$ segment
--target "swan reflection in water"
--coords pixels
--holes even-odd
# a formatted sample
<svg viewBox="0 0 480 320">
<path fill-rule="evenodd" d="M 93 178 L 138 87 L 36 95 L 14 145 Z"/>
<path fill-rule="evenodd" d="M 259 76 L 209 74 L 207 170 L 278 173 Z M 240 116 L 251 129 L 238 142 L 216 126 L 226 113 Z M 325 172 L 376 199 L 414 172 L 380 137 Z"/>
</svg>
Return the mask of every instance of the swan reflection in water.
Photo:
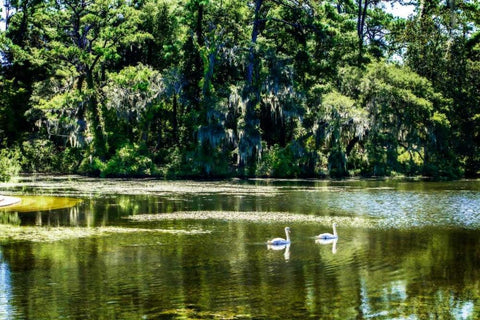
<svg viewBox="0 0 480 320">
<path fill-rule="evenodd" d="M 336 247 L 338 239 L 339 238 L 329 239 L 323 239 L 317 238 L 315 241 L 316 244 L 327 245 L 333 244 L 332 245 L 332 252 L 334 255 L 337 251 L 337 247 Z"/>
<path fill-rule="evenodd" d="M 267 249 L 276 251 L 285 250 L 284 255 L 285 260 L 288 261 L 290 258 L 290 243 L 286 244 L 279 245 L 271 244 L 267 244 Z"/>
</svg>

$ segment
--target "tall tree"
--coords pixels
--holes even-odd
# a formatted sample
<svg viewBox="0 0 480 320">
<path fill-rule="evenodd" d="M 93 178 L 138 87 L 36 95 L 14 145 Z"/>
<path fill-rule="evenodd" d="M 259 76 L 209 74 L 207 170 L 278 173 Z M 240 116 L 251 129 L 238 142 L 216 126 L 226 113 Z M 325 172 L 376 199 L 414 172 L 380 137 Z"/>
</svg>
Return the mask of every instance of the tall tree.
<svg viewBox="0 0 480 320">
<path fill-rule="evenodd" d="M 260 97 L 259 89 L 258 66 L 258 58 L 256 54 L 256 49 L 258 37 L 260 33 L 265 25 L 264 10 L 263 4 L 265 0 L 255 0 L 253 8 L 253 15 L 252 28 L 247 62 L 245 88 L 243 95 L 243 102 L 242 119 L 238 128 L 239 132 L 238 153 L 238 164 L 242 172 L 245 166 L 251 165 L 252 159 L 259 155 L 261 148 L 261 142 L 259 130 L 259 124 L 255 109 L 259 103 Z"/>
<path fill-rule="evenodd" d="M 85 134 L 92 134 L 94 154 L 104 155 L 106 147 L 101 107 L 99 103 L 98 95 L 101 83 L 104 79 L 104 74 L 107 64 L 119 58 L 118 52 L 120 47 L 142 41 L 149 35 L 137 29 L 140 22 L 140 11 L 134 8 L 134 4 L 124 1 L 98 0 L 91 1 L 79 0 L 60 0 L 48 3 L 37 18 L 42 20 L 44 27 L 48 32 L 43 48 L 32 48 L 38 56 L 57 68 L 56 78 L 71 79 L 69 85 L 58 88 L 52 92 L 52 87 L 47 88 L 47 92 L 37 92 L 40 101 L 44 101 L 43 107 L 48 112 L 63 112 L 62 108 L 74 108 L 68 117 L 75 116 L 77 121 L 77 139 L 81 144 L 85 139 Z M 68 101 L 67 105 L 61 105 L 60 101 Z M 73 103 L 68 97 L 75 97 Z M 52 100 L 56 103 L 47 103 Z"/>
<path fill-rule="evenodd" d="M 0 128 L 0 137 L 10 145 L 20 140 L 24 132 L 30 132 L 25 116 L 25 112 L 29 107 L 29 100 L 34 82 L 45 77 L 47 67 L 32 55 L 29 48 L 41 45 L 44 33 L 40 26 L 35 23 L 37 14 L 42 4 L 40 0 L 8 1 L 3 1 L 5 16 L 4 21 L 0 21 L 0 25 L 3 25 L 4 30 L 0 30 L 0 77 L 5 78 L 0 85 L 1 91 L 2 121 L 5 125 Z"/>
<path fill-rule="evenodd" d="M 412 69 L 429 79 L 436 89 L 452 100 L 451 108 L 445 111 L 451 123 L 452 131 L 457 137 L 455 146 L 457 153 L 463 157 L 466 164 L 466 173 L 471 176 L 479 173 L 480 165 L 475 155 L 479 147 L 479 141 L 471 133 L 475 131 L 475 111 L 479 95 L 475 91 L 476 81 L 468 81 L 476 71 L 470 67 L 475 64 L 476 57 L 470 56 L 469 48 L 473 47 L 476 42 L 475 32 L 479 22 L 477 17 L 480 11 L 479 4 L 475 2 L 444 1 L 420 1 L 417 10 L 417 16 L 411 20 L 406 31 L 406 41 L 407 45 L 406 62 Z"/>
</svg>

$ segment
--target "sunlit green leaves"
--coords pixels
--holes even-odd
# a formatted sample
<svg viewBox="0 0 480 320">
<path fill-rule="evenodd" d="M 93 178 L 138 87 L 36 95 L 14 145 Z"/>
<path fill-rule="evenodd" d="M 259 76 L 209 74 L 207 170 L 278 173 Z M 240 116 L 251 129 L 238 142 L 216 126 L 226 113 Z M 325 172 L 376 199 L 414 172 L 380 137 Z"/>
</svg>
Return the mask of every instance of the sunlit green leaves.
<svg viewBox="0 0 480 320">
<path fill-rule="evenodd" d="M 390 66 L 382 64 L 373 64 L 369 66 L 368 71 L 361 83 L 361 98 L 365 107 L 368 111 L 371 123 L 370 138 L 370 153 L 372 162 L 377 163 L 377 170 L 384 173 L 390 170 L 396 170 L 395 157 L 397 147 L 400 146 L 410 153 L 413 160 L 413 152 L 423 158 L 423 154 L 429 152 L 429 140 L 437 134 L 435 127 L 435 123 L 443 125 L 448 123 L 445 115 L 441 111 L 446 103 L 439 94 L 434 91 L 430 82 L 405 67 Z M 378 168 L 381 162 L 382 169 Z"/>
<path fill-rule="evenodd" d="M 64 10 L 57 11 L 47 11 L 49 19 L 44 23 L 50 28 L 54 30 L 51 41 L 46 45 L 51 48 L 51 54 L 64 61 L 75 65 L 80 72 L 85 68 L 84 72 L 93 72 L 98 63 L 116 59 L 120 57 L 117 51 L 120 45 L 129 45 L 135 43 L 139 43 L 152 36 L 136 28 L 141 22 L 140 11 L 123 1 L 97 0 L 90 2 L 78 2 L 60 1 L 56 3 Z"/>
<path fill-rule="evenodd" d="M 20 162 L 20 153 L 19 149 L 8 149 L 2 148 L 0 151 L 0 182 L 7 182 L 18 175 L 21 169 Z"/>
<path fill-rule="evenodd" d="M 473 172 L 479 171 L 478 148 L 478 117 L 480 66 L 478 2 L 419 1 L 415 13 L 406 19 L 395 18 L 384 9 L 391 2 L 372 0 L 352 1 L 290 1 L 190 0 L 182 2 L 171 0 L 149 0 L 133 2 L 125 0 L 73 0 L 41 1 L 13 1 L 7 31 L 0 33 L 0 49 L 2 57 L 1 112 L 2 134 L 20 144 L 26 139 L 51 140 L 55 150 L 72 145 L 81 146 L 86 155 L 93 154 L 100 167 L 109 161 L 124 145 L 140 145 L 156 164 L 180 175 L 214 174 L 216 167 L 221 174 L 246 175 L 269 171 L 259 168 L 269 162 L 280 168 L 289 163 L 302 169 L 276 171 L 288 175 L 316 175 L 336 167 L 340 174 L 387 174 L 394 171 L 404 171 L 413 174 L 440 171 L 439 159 L 452 159 L 451 151 Z M 26 115 L 24 130 L 17 134 L 15 114 Z M 436 164 L 428 172 L 420 170 L 427 162 Z M 402 165 L 410 161 L 413 165 L 407 171 Z M 394 1 L 405 6 L 409 1 Z"/>
<path fill-rule="evenodd" d="M 118 73 L 112 73 L 108 75 L 108 80 L 106 85 L 103 89 L 103 93 L 106 99 L 105 102 L 107 108 L 115 110 L 119 116 L 128 118 L 132 113 L 138 119 L 142 118 L 147 110 L 164 91 L 164 86 L 162 77 L 159 72 L 152 69 L 146 66 L 139 65 L 134 67 L 126 67 Z"/>
</svg>

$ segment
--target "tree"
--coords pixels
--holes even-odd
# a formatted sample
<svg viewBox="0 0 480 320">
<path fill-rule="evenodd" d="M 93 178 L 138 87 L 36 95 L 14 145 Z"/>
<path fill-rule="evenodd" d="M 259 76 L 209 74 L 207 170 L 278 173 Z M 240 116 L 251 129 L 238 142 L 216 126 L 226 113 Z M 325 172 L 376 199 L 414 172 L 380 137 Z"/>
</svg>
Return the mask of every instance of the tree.
<svg viewBox="0 0 480 320">
<path fill-rule="evenodd" d="M 0 129 L 2 131 L 1 138 L 5 140 L 9 146 L 22 140 L 24 132 L 29 132 L 30 128 L 24 115 L 29 106 L 29 100 L 34 82 L 45 77 L 46 67 L 31 54 L 29 48 L 40 44 L 43 36 L 43 31 L 34 22 L 41 3 L 41 1 L 34 0 L 18 1 L 7 1 L 3 1 L 5 12 L 5 20 L 0 22 L 4 24 L 5 30 L 0 30 L 0 77 L 2 80 L 0 98 L 4 124 Z M 31 77 L 33 73 L 36 77 Z"/>
<path fill-rule="evenodd" d="M 480 71 L 479 5 L 477 1 L 340 0 L 332 1 L 260 0 L 190 0 L 181 2 L 166 0 L 7 0 L 6 32 L 0 32 L 0 137 L 8 147 L 20 145 L 26 157 L 35 158 L 36 146 L 46 146 L 43 154 L 71 151 L 64 157 L 83 157 L 82 172 L 112 174 L 118 169 L 123 174 L 155 173 L 153 164 L 168 176 L 248 176 L 256 174 L 281 177 L 330 175 L 407 173 L 457 177 L 464 168 L 467 175 L 480 173 L 479 87 Z M 394 3 L 417 5 L 415 15 L 402 20 L 387 13 L 386 6 Z M 139 155 L 145 165 L 136 171 L 134 159 Z"/>
<path fill-rule="evenodd" d="M 105 99 L 104 103 L 107 110 L 113 113 L 112 118 L 116 120 L 109 121 L 108 131 L 110 140 L 121 140 L 119 144 L 115 144 L 114 147 L 119 148 L 124 142 L 142 144 L 146 146 L 149 141 L 154 114 L 159 111 L 160 99 L 165 92 L 164 80 L 159 72 L 141 64 L 134 67 L 130 66 L 123 69 L 117 73 L 108 74 L 107 84 L 102 88 Z M 124 136 L 124 141 L 118 138 Z"/>
<path fill-rule="evenodd" d="M 356 143 L 364 141 L 371 124 L 366 110 L 357 106 L 354 100 L 335 91 L 331 91 L 323 96 L 318 118 L 320 120 L 318 124 L 319 131 L 317 132 L 322 138 L 329 153 L 328 158 L 328 170 L 330 175 L 336 177 L 349 176 L 347 164 L 350 154 Z"/>
<path fill-rule="evenodd" d="M 403 171 L 398 155 L 408 154 L 407 160 L 411 164 L 416 161 L 417 171 L 411 173 L 430 173 L 429 169 L 432 165 L 445 167 L 449 167 L 454 161 L 448 152 L 450 139 L 448 139 L 450 125 L 443 111 L 447 109 L 449 102 L 434 90 L 430 82 L 425 78 L 421 77 L 405 67 L 391 66 L 380 63 L 374 63 L 369 66 L 361 84 L 361 103 L 368 112 L 370 120 L 370 127 L 368 133 L 368 153 L 372 175 L 384 175 L 394 171 Z"/>
<path fill-rule="evenodd" d="M 263 0 L 255 0 L 253 14 L 253 24 L 248 52 L 244 94 L 243 92 L 242 113 L 241 119 L 238 125 L 238 135 L 239 139 L 238 146 L 238 165 L 243 172 L 245 166 L 248 166 L 255 157 L 259 155 L 261 151 L 261 142 L 259 128 L 259 123 L 255 110 L 259 103 L 259 95 L 258 60 L 256 52 L 257 39 L 264 25 L 264 15 Z"/>
<path fill-rule="evenodd" d="M 42 20 L 46 34 L 43 47 L 31 48 L 34 54 L 43 59 L 47 63 L 56 67 L 57 71 L 52 78 L 63 79 L 60 87 L 52 91 L 52 86 L 36 92 L 39 100 L 48 102 L 42 104 L 46 113 L 60 113 L 65 114 L 63 108 L 72 109 L 67 118 L 75 117 L 77 123 L 72 128 L 78 136 L 76 140 L 83 144 L 86 133 L 93 142 L 93 154 L 103 156 L 106 150 L 105 132 L 101 107 L 99 103 L 99 90 L 104 77 L 105 69 L 109 64 L 120 58 L 118 52 L 120 47 L 140 42 L 150 35 L 137 29 L 140 22 L 140 11 L 134 8 L 134 4 L 123 1 L 97 0 L 92 1 L 78 0 L 59 0 L 47 4 L 39 14 L 38 19 Z M 52 79 L 46 80 L 52 83 Z"/>
<path fill-rule="evenodd" d="M 475 132 L 475 116 L 478 103 L 478 81 L 474 80 L 477 71 L 474 66 L 479 59 L 471 50 L 478 41 L 475 31 L 478 26 L 478 15 L 480 11 L 478 3 L 469 1 L 462 2 L 454 1 L 420 1 L 417 10 L 417 16 L 409 22 L 408 27 L 405 32 L 405 39 L 407 50 L 405 57 L 406 64 L 418 73 L 431 81 L 435 89 L 443 93 L 445 97 L 452 100 L 452 107 L 445 112 L 458 142 L 453 146 L 459 156 L 463 157 L 466 164 L 466 175 L 476 175 L 480 168 L 478 160 L 474 160 L 478 154 L 479 142 Z"/>
</svg>

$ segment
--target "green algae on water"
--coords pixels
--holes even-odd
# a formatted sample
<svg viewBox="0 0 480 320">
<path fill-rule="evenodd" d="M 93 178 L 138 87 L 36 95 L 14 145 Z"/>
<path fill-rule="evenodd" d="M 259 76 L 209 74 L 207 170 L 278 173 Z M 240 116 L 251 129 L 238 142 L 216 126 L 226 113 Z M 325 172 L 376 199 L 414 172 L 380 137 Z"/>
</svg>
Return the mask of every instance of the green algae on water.
<svg viewBox="0 0 480 320">
<path fill-rule="evenodd" d="M 133 228 L 117 227 L 96 227 L 92 228 L 80 227 L 45 227 L 23 226 L 0 225 L 0 242 L 20 241 L 35 242 L 50 242 L 66 240 L 99 236 L 107 236 L 112 234 L 133 233 L 165 233 L 183 235 L 190 235 L 210 233 L 210 231 L 195 229 L 190 230 L 160 229 Z"/>
<path fill-rule="evenodd" d="M 333 216 L 321 216 L 283 212 L 265 212 L 249 211 L 245 212 L 235 211 L 180 211 L 171 213 L 147 214 L 132 215 L 125 218 L 132 221 L 141 222 L 172 220 L 215 220 L 236 221 L 265 222 L 283 222 L 288 223 L 293 222 L 300 223 L 304 222 L 309 223 L 313 222 L 325 225 L 330 225 L 334 222 L 344 226 L 361 227 L 372 227 L 375 220 L 363 217 Z"/>
</svg>

